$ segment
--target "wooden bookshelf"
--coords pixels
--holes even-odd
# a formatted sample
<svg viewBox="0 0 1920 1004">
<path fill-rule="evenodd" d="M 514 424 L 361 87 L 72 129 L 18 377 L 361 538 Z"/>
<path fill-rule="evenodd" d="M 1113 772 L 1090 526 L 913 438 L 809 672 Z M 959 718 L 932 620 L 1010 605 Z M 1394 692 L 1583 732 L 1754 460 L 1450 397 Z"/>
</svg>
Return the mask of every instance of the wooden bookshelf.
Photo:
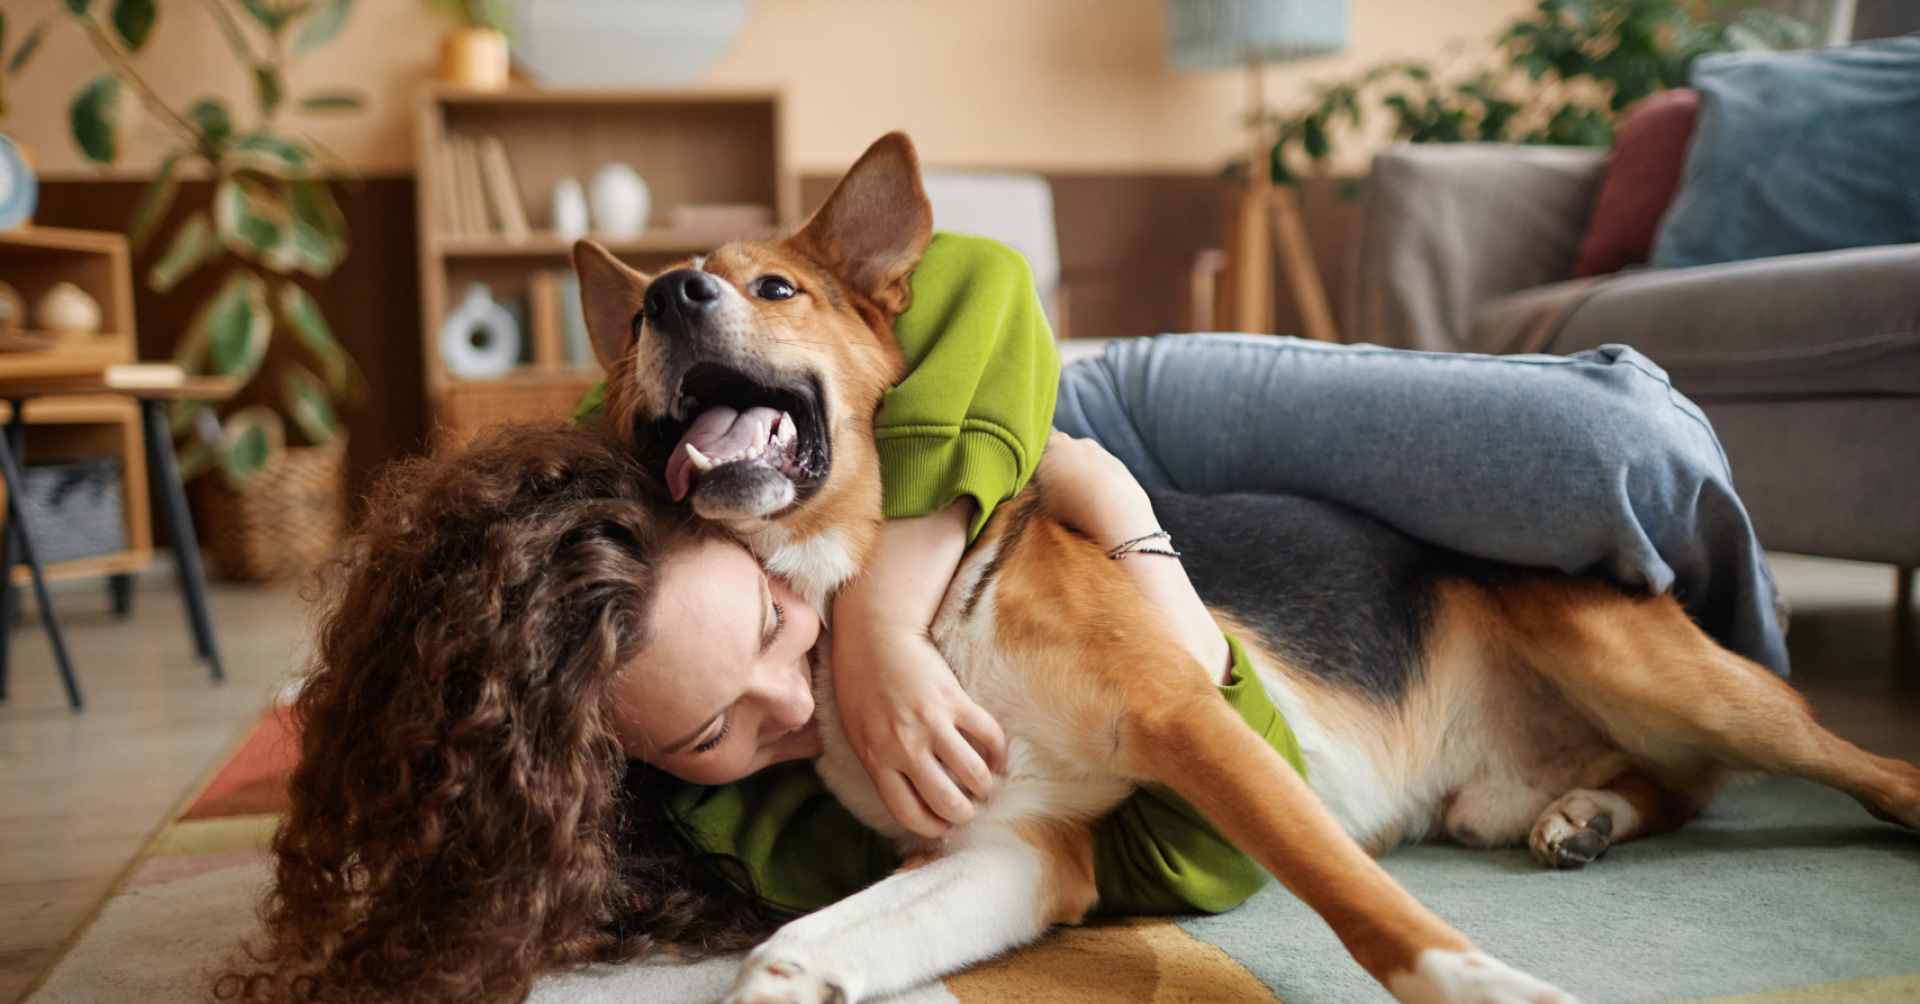
<svg viewBox="0 0 1920 1004">
<path fill-rule="evenodd" d="M 569 355 L 560 331 L 564 301 L 555 291 L 556 277 L 569 270 L 571 243 L 554 232 L 551 193 L 564 176 L 587 186 L 605 163 L 625 162 L 645 180 L 652 198 L 647 229 L 634 240 L 600 242 L 632 266 L 647 272 L 710 249 L 734 234 L 684 233 L 669 229 L 676 207 L 699 205 L 765 206 L 775 227 L 795 218 L 799 192 L 782 154 L 780 98 L 772 94 L 518 89 L 493 95 L 434 89 L 423 92 L 417 122 L 417 205 L 422 284 L 422 341 L 428 395 L 440 435 L 460 439 L 493 422 L 565 416 L 601 374 L 594 363 Z M 486 284 L 496 301 L 521 304 L 522 364 L 504 378 L 466 380 L 449 372 L 440 354 L 440 331 L 445 318 L 475 282 Z M 489 137 L 504 147 L 529 233 L 512 240 L 504 227 L 485 235 L 471 232 L 471 213 L 456 221 L 455 148 Z"/>
<path fill-rule="evenodd" d="M 79 286 L 101 306 L 102 330 L 97 334 L 63 336 L 45 350 L 0 353 L 0 378 L 65 377 L 97 372 L 105 365 L 135 361 L 136 351 L 131 274 L 126 239 L 119 234 L 45 227 L 29 227 L 0 234 L 0 280 L 14 286 L 30 309 L 47 289 L 62 280 Z M 115 395 L 88 395 L 31 400 L 25 405 L 27 463 L 54 463 L 104 454 L 116 455 L 121 465 L 121 498 L 127 548 L 121 551 L 48 565 L 49 578 L 68 579 L 137 573 L 150 565 L 152 547 L 147 480 L 138 404 L 131 398 Z M 23 565 L 14 570 L 16 584 L 29 584 L 29 570 Z M 0 424 L 11 419 L 11 405 L 0 399 Z M 4 487 L 0 485 L 0 504 L 4 504 Z"/>
</svg>

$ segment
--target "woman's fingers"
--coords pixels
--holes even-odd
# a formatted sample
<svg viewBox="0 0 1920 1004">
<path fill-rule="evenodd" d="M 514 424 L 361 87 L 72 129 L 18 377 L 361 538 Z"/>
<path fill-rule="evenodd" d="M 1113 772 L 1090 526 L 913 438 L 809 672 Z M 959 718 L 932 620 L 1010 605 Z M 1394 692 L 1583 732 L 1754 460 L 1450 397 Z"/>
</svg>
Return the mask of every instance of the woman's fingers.
<svg viewBox="0 0 1920 1004">
<path fill-rule="evenodd" d="M 924 803 L 907 777 L 896 771 L 884 771 L 874 777 L 876 789 L 889 812 L 897 822 L 922 838 L 934 839 L 944 835 L 950 828 L 949 824 L 939 817 Z"/>
<path fill-rule="evenodd" d="M 983 801 L 992 794 L 993 774 L 982 754 L 966 735 L 954 730 L 937 738 L 934 751 L 940 763 L 970 801 Z M 948 816 L 950 822 L 960 822 Z"/>
<path fill-rule="evenodd" d="M 973 802 L 961 789 L 954 776 L 939 760 L 929 756 L 915 759 L 911 766 L 909 777 L 920 800 L 934 816 L 951 825 L 963 825 L 972 821 L 974 814 Z"/>
</svg>

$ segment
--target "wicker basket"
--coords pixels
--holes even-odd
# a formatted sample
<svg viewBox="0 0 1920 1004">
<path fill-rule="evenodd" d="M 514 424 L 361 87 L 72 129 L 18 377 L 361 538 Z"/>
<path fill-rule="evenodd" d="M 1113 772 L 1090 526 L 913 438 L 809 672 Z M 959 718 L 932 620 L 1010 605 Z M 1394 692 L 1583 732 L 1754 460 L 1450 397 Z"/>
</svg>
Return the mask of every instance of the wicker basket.
<svg viewBox="0 0 1920 1004">
<path fill-rule="evenodd" d="M 211 575 L 228 581 L 275 582 L 301 578 L 330 556 L 342 532 L 345 520 L 344 462 L 345 437 L 325 446 L 288 448 L 276 463 L 236 491 L 217 475 L 201 477 L 194 482 L 196 515 L 201 541 L 209 557 Z"/>
</svg>

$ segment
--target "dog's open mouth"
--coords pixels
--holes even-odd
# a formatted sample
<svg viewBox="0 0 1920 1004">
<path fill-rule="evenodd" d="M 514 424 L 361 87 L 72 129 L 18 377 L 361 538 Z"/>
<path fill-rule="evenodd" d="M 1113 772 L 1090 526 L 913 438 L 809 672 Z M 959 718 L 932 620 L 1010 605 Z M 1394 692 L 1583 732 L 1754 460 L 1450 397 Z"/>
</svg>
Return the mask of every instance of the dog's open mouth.
<svg viewBox="0 0 1920 1004">
<path fill-rule="evenodd" d="M 706 481 L 762 481 L 774 474 L 792 486 L 796 497 L 817 486 L 827 473 L 828 459 L 816 388 L 803 380 L 784 387 L 766 386 L 734 370 L 712 364 L 700 364 L 688 372 L 678 388 L 667 421 L 682 428 L 667 460 L 665 476 L 672 498 L 682 499 Z"/>
</svg>

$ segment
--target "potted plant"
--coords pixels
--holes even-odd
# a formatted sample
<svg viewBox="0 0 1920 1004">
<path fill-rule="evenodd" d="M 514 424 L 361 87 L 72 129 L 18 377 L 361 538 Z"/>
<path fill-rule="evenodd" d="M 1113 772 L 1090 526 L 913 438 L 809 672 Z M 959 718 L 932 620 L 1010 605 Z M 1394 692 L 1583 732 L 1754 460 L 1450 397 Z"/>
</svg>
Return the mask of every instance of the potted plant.
<svg viewBox="0 0 1920 1004">
<path fill-rule="evenodd" d="M 460 26 L 443 38 L 441 80 L 478 91 L 501 91 L 508 86 L 511 74 L 510 42 L 514 25 L 514 8 L 512 0 L 423 0 L 428 9 Z"/>
<path fill-rule="evenodd" d="M 1392 114 L 1394 137 L 1416 143 L 1486 141 L 1595 146 L 1611 145 L 1616 117 L 1630 105 L 1656 90 L 1685 86 L 1692 63 L 1703 55 L 1739 50 L 1801 47 L 1814 42 L 1814 31 L 1804 22 L 1734 0 L 1538 0 L 1535 10 L 1515 22 L 1495 40 L 1493 53 L 1455 61 L 1468 68 L 1447 73 L 1420 62 L 1387 62 L 1345 82 L 1316 86 L 1315 100 L 1302 109 L 1274 117 L 1271 165 L 1275 183 L 1295 181 L 1294 165 L 1303 160 L 1318 167 L 1331 155 L 1336 130 L 1361 128 L 1366 108 L 1377 105 Z"/>
<path fill-rule="evenodd" d="M 162 11 L 152 0 L 64 0 L 59 10 L 24 36 L 7 62 L 16 74 L 52 27 L 64 20 L 84 33 L 106 68 L 80 89 L 70 107 L 71 136 L 89 162 L 114 164 L 132 117 L 121 114 L 129 93 L 170 145 L 138 204 L 128 232 L 136 250 L 158 240 L 164 248 L 145 276 L 150 287 L 164 294 L 203 267 L 225 267 L 225 277 L 202 305 L 177 344 L 174 357 L 191 372 L 237 377 L 246 385 L 222 419 L 204 404 L 185 403 L 174 412 L 183 475 L 194 479 L 206 541 L 221 575 L 250 580 L 278 579 L 303 572 L 329 554 L 344 520 L 344 431 L 335 408 L 357 384 L 355 366 L 333 335 L 316 300 L 296 277 L 324 280 L 348 253 L 346 224 L 321 168 L 321 146 L 285 124 L 286 113 L 329 114 L 361 108 L 359 95 L 340 89 L 288 95 L 289 65 L 336 39 L 351 12 L 352 0 L 204 0 L 235 57 L 247 68 L 251 92 L 240 115 L 223 96 L 203 97 L 181 106 L 159 95 L 134 65 Z M 212 202 L 168 225 L 181 182 L 189 175 L 213 180 Z"/>
</svg>

